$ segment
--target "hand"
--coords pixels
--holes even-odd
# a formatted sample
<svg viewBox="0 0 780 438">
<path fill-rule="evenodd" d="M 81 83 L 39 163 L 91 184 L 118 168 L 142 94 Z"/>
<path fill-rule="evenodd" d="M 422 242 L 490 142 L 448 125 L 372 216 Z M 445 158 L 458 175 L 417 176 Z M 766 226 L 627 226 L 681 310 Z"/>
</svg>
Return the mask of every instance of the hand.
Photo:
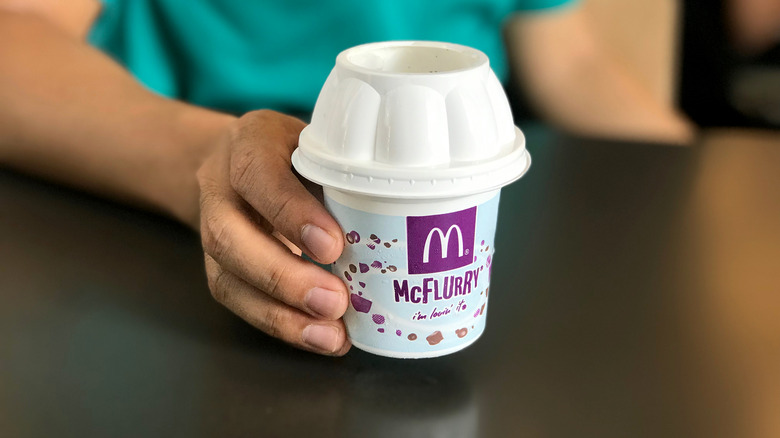
<svg viewBox="0 0 780 438">
<path fill-rule="evenodd" d="M 297 144 L 299 135 L 305 124 L 299 120 L 273 111 L 257 111 L 245 115 L 236 121 L 219 146 L 197 172 L 200 188 L 201 232 L 210 290 L 217 301 L 257 328 L 294 346 L 322 354 L 344 355 L 350 347 L 342 317 L 347 307 L 348 295 L 343 281 L 300 257 L 301 250 L 319 263 L 328 264 L 336 260 L 343 250 L 344 243 L 340 227 L 319 202 L 292 173 L 290 157 Z"/>
</svg>

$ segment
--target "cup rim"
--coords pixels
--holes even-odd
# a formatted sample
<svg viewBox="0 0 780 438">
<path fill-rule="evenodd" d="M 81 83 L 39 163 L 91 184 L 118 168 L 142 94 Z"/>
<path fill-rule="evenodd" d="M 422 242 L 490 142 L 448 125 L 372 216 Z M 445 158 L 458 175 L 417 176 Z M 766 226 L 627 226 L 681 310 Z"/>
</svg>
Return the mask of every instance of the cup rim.
<svg viewBox="0 0 780 438">
<path fill-rule="evenodd" d="M 531 166 L 531 157 L 525 146 L 525 137 L 519 129 L 515 128 L 517 133 L 515 141 L 512 145 L 508 145 L 503 153 L 486 161 L 437 169 L 441 174 L 431 178 L 431 167 L 408 168 L 401 172 L 391 167 L 368 165 L 364 167 L 358 163 L 342 162 L 335 160 L 326 153 L 316 148 L 297 148 L 292 154 L 292 164 L 301 176 L 317 184 L 348 192 L 385 198 L 420 199 L 447 198 L 485 192 L 503 187 L 521 178 Z M 306 137 L 302 133 L 301 141 L 306 142 Z"/>
<path fill-rule="evenodd" d="M 353 71 L 367 75 L 388 77 L 407 76 L 445 76 L 458 74 L 489 66 L 489 58 L 482 51 L 468 46 L 452 43 L 436 41 L 402 40 L 393 40 L 391 41 L 373 42 L 355 46 L 340 52 L 336 59 L 336 64 Z M 370 53 L 374 54 L 379 51 L 388 49 L 411 50 L 421 49 L 436 50 L 443 52 L 455 52 L 459 54 L 467 55 L 471 58 L 469 63 L 459 68 L 449 68 L 438 71 L 390 71 L 369 67 L 355 61 L 359 56 Z"/>
</svg>

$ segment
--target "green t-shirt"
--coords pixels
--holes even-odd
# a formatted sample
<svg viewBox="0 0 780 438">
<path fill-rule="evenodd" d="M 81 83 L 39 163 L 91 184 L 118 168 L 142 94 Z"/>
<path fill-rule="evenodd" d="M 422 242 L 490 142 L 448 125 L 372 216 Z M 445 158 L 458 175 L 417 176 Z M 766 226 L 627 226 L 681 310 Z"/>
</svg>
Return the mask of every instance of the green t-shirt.
<svg viewBox="0 0 780 438">
<path fill-rule="evenodd" d="M 310 112 L 339 51 L 362 43 L 390 40 L 435 40 L 464 44 L 484 51 L 489 57 L 493 68 L 502 80 L 506 77 L 507 69 L 501 34 L 502 23 L 515 11 L 538 10 L 560 6 L 573 0 L 214 0 L 104 0 L 104 8 L 90 34 L 90 42 L 123 64 L 145 85 L 158 93 L 208 107 L 235 113 L 261 108 L 267 108 L 291 112 Z"/>
</svg>

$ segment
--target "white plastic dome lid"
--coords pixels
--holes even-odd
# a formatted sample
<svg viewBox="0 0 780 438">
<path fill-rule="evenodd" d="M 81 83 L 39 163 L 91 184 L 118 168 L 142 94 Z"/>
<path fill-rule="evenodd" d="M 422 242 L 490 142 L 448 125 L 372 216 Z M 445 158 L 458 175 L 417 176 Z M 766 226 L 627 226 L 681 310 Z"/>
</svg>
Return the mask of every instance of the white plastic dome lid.
<svg viewBox="0 0 780 438">
<path fill-rule="evenodd" d="M 507 98 L 484 53 L 465 46 L 438 42 L 398 41 L 367 44 L 348 49 L 340 54 L 317 100 L 310 125 L 301 132 L 298 148 L 292 156 L 293 165 L 300 174 L 318 184 L 346 191 L 381 197 L 412 198 L 431 198 L 467 195 L 499 188 L 521 177 L 530 165 L 530 157 L 525 149 L 525 137 L 514 125 Z"/>
</svg>

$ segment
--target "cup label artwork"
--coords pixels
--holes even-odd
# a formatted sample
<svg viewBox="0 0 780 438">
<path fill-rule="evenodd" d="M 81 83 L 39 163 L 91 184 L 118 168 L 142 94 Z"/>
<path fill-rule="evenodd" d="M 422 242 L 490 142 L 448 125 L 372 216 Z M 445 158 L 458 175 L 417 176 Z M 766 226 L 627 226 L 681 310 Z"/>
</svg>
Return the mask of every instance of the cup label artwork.
<svg viewBox="0 0 780 438">
<path fill-rule="evenodd" d="M 350 305 L 344 317 L 350 336 L 355 344 L 385 351 L 405 352 L 414 355 L 454 349 L 475 339 L 483 332 L 489 287 L 499 195 L 483 203 L 463 209 L 428 215 L 398 216 L 371 213 L 351 208 L 326 197 L 326 205 L 345 231 L 346 246 L 341 258 L 334 263 L 333 272 L 342 277 L 350 292 Z"/>
<path fill-rule="evenodd" d="M 466 266 L 471 262 L 475 238 L 476 206 L 468 209 L 451 213 L 427 216 L 410 216 L 406 218 L 408 246 L 408 258 L 409 274 L 422 274 L 446 271 Z"/>
</svg>

